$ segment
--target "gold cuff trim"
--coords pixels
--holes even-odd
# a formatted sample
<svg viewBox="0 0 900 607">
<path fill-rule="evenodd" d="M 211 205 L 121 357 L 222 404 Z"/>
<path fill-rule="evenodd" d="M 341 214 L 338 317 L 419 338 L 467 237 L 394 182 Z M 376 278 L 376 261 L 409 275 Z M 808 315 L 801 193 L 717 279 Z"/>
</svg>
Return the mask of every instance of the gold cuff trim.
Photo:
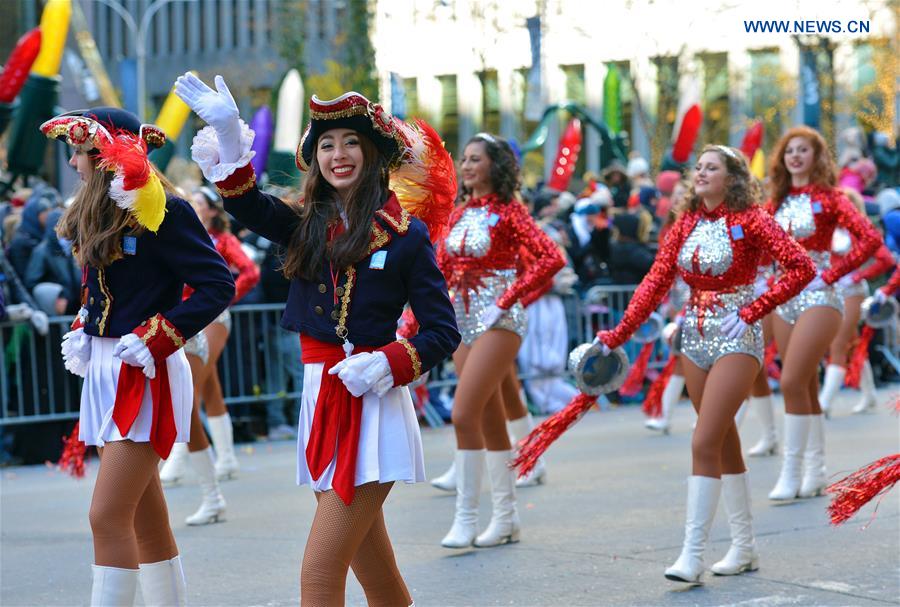
<svg viewBox="0 0 900 607">
<path fill-rule="evenodd" d="M 220 195 L 224 198 L 231 198 L 240 196 L 256 185 L 256 176 L 255 172 L 248 181 L 238 187 L 231 189 L 225 189 L 217 186 L 217 189 Z"/>
<path fill-rule="evenodd" d="M 422 368 L 421 361 L 415 347 L 405 339 L 402 338 L 397 341 L 406 349 L 407 353 L 411 360 L 413 371 L 413 377 L 411 381 L 414 381 L 420 377 Z"/>
</svg>

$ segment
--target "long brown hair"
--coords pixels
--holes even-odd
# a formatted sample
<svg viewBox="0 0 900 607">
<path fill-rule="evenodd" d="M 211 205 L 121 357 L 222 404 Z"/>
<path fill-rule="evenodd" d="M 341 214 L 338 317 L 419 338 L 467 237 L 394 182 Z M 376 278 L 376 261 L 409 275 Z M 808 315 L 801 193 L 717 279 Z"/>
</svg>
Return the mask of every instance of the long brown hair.
<svg viewBox="0 0 900 607">
<path fill-rule="evenodd" d="M 367 255 L 371 237 L 371 224 L 375 213 L 384 203 L 388 195 L 388 181 L 387 162 L 370 139 L 362 133 L 357 133 L 363 155 L 363 168 L 358 180 L 343 203 L 348 222 L 347 230 L 328 243 L 327 238 L 328 226 L 333 222 L 340 221 L 339 207 L 342 203 L 336 191 L 323 176 L 314 152 L 307 178 L 304 183 L 303 204 L 298 210 L 299 222 L 289 241 L 282 270 L 287 279 L 318 280 L 325 260 L 342 269 L 359 261 Z"/>
<path fill-rule="evenodd" d="M 224 209 L 221 199 L 217 197 L 211 198 L 216 195 L 210 188 L 203 186 L 195 190 L 194 194 L 200 194 L 203 198 L 209 208 L 213 209 L 216 213 L 210 221 L 210 229 L 215 233 L 219 233 L 230 232 L 230 219 Z"/>
<path fill-rule="evenodd" d="M 809 141 L 814 151 L 814 160 L 809 179 L 810 184 L 831 187 L 835 186 L 837 178 L 837 173 L 833 159 L 822 135 L 816 130 L 807 126 L 796 126 L 787 130 L 777 143 L 772 153 L 769 170 L 770 181 L 769 188 L 772 199 L 779 205 L 789 193 L 791 186 L 791 176 L 784 162 L 785 150 L 790 140 L 795 137 L 802 137 Z"/>
<path fill-rule="evenodd" d="M 508 141 L 499 135 L 492 135 L 488 133 L 479 133 L 469 139 L 464 148 L 473 143 L 482 143 L 486 153 L 491 162 L 489 175 L 493 191 L 498 197 L 501 202 L 514 201 L 516 192 L 520 189 L 521 182 L 519 165 L 514 152 Z M 471 193 L 460 180 L 459 194 L 458 201 L 466 200 L 471 197 Z"/>
<path fill-rule="evenodd" d="M 110 264 L 122 255 L 122 234 L 127 233 L 139 236 L 145 229 L 134 221 L 129 212 L 117 206 L 116 202 L 109 197 L 109 186 L 115 176 L 114 172 L 95 168 L 87 176 L 85 181 L 75 195 L 72 203 L 64 213 L 56 227 L 56 234 L 73 242 L 73 254 L 80 264 L 99 268 Z M 175 192 L 175 188 L 156 167 L 151 165 L 152 169 L 159 179 L 166 193 L 170 194 Z"/>
<path fill-rule="evenodd" d="M 698 159 L 707 152 L 713 152 L 717 154 L 724 164 L 726 169 L 726 190 L 724 202 L 727 208 L 733 211 L 739 211 L 744 210 L 758 203 L 760 196 L 759 186 L 750 171 L 747 161 L 740 151 L 726 146 L 708 144 L 700 152 Z M 685 211 L 696 211 L 702 203 L 701 197 L 696 194 L 695 187 L 692 180 L 689 191 L 679 205 L 679 214 Z"/>
</svg>

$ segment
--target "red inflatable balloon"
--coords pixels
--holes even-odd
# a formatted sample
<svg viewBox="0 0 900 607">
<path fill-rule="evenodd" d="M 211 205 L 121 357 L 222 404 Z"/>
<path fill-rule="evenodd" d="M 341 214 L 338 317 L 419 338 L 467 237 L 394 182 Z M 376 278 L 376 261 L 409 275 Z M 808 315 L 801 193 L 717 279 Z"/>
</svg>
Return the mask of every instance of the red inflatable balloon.
<svg viewBox="0 0 900 607">
<path fill-rule="evenodd" d="M 686 112 L 681 122 L 679 131 L 673 144 L 672 153 L 672 158 L 679 163 L 684 163 L 688 161 L 693 148 L 699 133 L 703 118 L 702 110 L 698 104 L 693 104 Z"/>
<path fill-rule="evenodd" d="M 557 156 L 550 176 L 547 185 L 554 190 L 561 191 L 567 190 L 577 162 L 582 142 L 581 122 L 577 118 L 573 118 L 568 124 L 566 129 L 560 140 Z"/>
<path fill-rule="evenodd" d="M 17 96 L 28 76 L 32 65 L 37 57 L 41 46 L 41 33 L 39 28 L 35 28 L 21 37 L 12 52 L 0 75 L 0 103 L 11 103 Z"/>
<path fill-rule="evenodd" d="M 761 121 L 757 121 L 749 128 L 745 134 L 742 142 L 740 148 L 748 160 L 752 160 L 755 153 L 761 146 L 764 133 L 763 123 Z"/>
</svg>

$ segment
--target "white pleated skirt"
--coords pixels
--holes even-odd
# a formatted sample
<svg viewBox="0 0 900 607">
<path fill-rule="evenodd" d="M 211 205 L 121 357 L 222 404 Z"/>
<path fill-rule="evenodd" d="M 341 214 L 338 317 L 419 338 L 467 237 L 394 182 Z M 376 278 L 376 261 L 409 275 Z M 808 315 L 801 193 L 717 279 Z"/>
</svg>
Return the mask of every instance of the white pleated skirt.
<svg viewBox="0 0 900 607">
<path fill-rule="evenodd" d="M 107 442 L 126 440 L 137 442 L 149 442 L 152 422 L 152 399 L 150 385 L 146 385 L 138 416 L 126 436 L 122 436 L 112 418 L 119 374 L 122 362 L 112 354 L 119 338 L 91 337 L 91 356 L 82 391 L 80 407 L 80 427 L 79 438 L 87 444 L 101 447 Z M 192 374 L 184 353 L 181 349 L 168 357 L 166 361 L 169 378 L 177 436 L 174 442 L 188 442 L 190 435 L 190 424 L 193 401 Z"/>
<path fill-rule="evenodd" d="M 376 481 L 382 483 L 396 481 L 412 483 L 425 481 L 424 459 L 419 424 L 407 386 L 392 389 L 380 398 L 371 391 L 363 395 L 363 407 L 354 486 Z M 314 481 L 309 471 L 305 453 L 314 416 L 324 364 L 320 363 L 304 364 L 302 403 L 298 423 L 297 464 L 297 485 L 309 485 L 317 492 L 331 490 L 335 466 L 334 458 L 319 479 Z"/>
</svg>

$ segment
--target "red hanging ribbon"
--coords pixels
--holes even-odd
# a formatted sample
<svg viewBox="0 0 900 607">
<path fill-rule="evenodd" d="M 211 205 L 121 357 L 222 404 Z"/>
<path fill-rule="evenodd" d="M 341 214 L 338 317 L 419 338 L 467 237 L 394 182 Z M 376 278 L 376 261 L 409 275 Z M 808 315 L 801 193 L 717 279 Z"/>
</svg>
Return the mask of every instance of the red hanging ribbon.
<svg viewBox="0 0 900 607">
<path fill-rule="evenodd" d="M 517 456 L 510 464 L 511 468 L 517 469 L 520 478 L 531 472 L 540 457 L 550 446 L 558 438 L 586 412 L 596 405 L 597 397 L 579 392 L 563 409 L 546 419 L 535 427 L 527 437 L 520 441 Z"/>
<path fill-rule="evenodd" d="M 156 377 L 150 381 L 152 408 L 152 416 L 150 441 L 158 455 L 163 459 L 167 459 L 177 435 L 166 360 L 156 361 Z M 126 436 L 130 430 L 139 413 L 147 381 L 142 368 L 129 365 L 123 362 L 120 369 L 113 414 L 113 419 L 122 437 Z"/>
<path fill-rule="evenodd" d="M 847 366 L 847 370 L 844 383 L 848 387 L 858 389 L 860 382 L 861 372 L 865 362 L 868 360 L 868 352 L 870 344 L 875 334 L 875 330 L 867 324 L 863 329 L 853 349 Z"/>
<path fill-rule="evenodd" d="M 674 371 L 675 366 L 677 362 L 677 355 L 672 354 L 659 376 L 653 382 L 649 388 L 645 399 L 642 408 L 643 413 L 648 417 L 653 418 L 659 418 L 662 414 L 662 395 L 668 382 Z"/>
<path fill-rule="evenodd" d="M 637 358 L 628 373 L 622 386 L 619 390 L 619 394 L 625 396 L 632 396 L 638 393 L 642 388 L 646 372 L 654 346 L 654 342 L 650 342 L 643 345 Z"/>
<path fill-rule="evenodd" d="M 834 495 L 828 509 L 832 525 L 839 525 L 850 519 L 866 504 L 874 498 L 888 492 L 900 479 L 900 452 L 880 459 L 862 468 L 829 486 L 825 491 Z"/>
<path fill-rule="evenodd" d="M 769 377 L 776 380 L 776 381 L 780 379 L 780 368 L 775 361 L 778 354 L 775 341 L 773 340 L 768 345 L 765 350 L 764 357 L 764 366 Z"/>
<path fill-rule="evenodd" d="M 84 442 L 79 439 L 80 422 L 76 422 L 75 426 L 69 436 L 63 438 L 63 450 L 60 458 L 57 464 L 57 468 L 67 473 L 76 478 L 82 478 L 85 474 L 85 469 L 84 462 L 86 451 L 86 446 Z"/>
</svg>

